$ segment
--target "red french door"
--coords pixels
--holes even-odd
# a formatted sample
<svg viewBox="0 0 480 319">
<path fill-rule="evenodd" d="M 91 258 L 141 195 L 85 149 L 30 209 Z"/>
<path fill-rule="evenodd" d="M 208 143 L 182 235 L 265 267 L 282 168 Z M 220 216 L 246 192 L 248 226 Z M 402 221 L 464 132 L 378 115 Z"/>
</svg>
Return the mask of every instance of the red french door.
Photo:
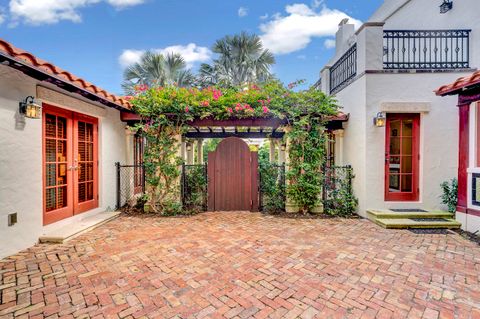
<svg viewBox="0 0 480 319">
<path fill-rule="evenodd" d="M 417 201 L 419 197 L 419 144 L 420 118 L 419 114 L 387 114 L 386 131 L 385 171 L 385 201 Z"/>
<path fill-rule="evenodd" d="M 97 130 L 98 124 L 97 119 L 48 105 L 43 106 L 43 138 L 44 206 L 44 225 L 49 224 L 94 208 L 98 206 L 98 173 Z"/>
</svg>

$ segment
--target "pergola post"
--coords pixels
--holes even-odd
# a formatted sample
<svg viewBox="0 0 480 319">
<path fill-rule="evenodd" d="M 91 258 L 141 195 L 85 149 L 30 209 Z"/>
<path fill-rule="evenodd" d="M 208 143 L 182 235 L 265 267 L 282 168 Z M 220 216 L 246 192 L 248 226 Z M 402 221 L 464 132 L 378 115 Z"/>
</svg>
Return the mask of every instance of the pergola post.
<svg viewBox="0 0 480 319">
<path fill-rule="evenodd" d="M 276 145 L 275 139 L 271 138 L 269 140 L 269 159 L 270 163 L 274 163 L 275 161 L 275 149 Z"/>
<path fill-rule="evenodd" d="M 193 165 L 194 161 L 194 153 L 193 144 L 191 141 L 187 141 L 186 144 L 186 164 L 189 165 Z"/>
<path fill-rule="evenodd" d="M 288 213 L 298 213 L 300 209 L 298 205 L 295 204 L 291 198 L 290 198 L 287 193 L 286 198 L 285 207 L 285 211 Z M 289 168 L 290 159 L 288 151 L 290 147 L 290 142 L 291 144 L 290 138 L 286 137 L 285 140 L 286 145 L 285 158 L 285 171 L 288 172 Z M 286 186 L 287 188 L 289 184 L 290 186 L 290 181 L 286 177 Z M 290 127 L 285 127 L 285 132 L 288 133 L 291 129 Z"/>
<path fill-rule="evenodd" d="M 286 147 L 282 140 L 279 140 L 278 143 L 278 164 L 281 165 L 285 163 L 286 161 Z"/>
<path fill-rule="evenodd" d="M 197 154 L 196 164 L 203 164 L 203 139 L 197 139 L 196 145 L 197 149 L 197 151 L 196 156 Z"/>
</svg>

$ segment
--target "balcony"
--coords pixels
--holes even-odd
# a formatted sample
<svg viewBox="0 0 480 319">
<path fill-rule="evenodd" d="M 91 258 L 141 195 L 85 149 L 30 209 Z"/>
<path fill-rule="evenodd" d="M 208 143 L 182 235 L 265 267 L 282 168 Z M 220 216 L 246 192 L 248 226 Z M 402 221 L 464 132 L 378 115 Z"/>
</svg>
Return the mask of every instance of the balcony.
<svg viewBox="0 0 480 319">
<path fill-rule="evenodd" d="M 357 45 L 355 44 L 341 57 L 330 69 L 330 94 L 333 94 L 341 90 L 344 86 L 348 85 L 349 81 L 355 77 L 357 73 Z"/>
<path fill-rule="evenodd" d="M 471 30 L 385 30 L 383 33 L 383 69 L 406 70 L 435 70 L 466 69 L 470 67 L 469 62 L 469 38 Z"/>
</svg>

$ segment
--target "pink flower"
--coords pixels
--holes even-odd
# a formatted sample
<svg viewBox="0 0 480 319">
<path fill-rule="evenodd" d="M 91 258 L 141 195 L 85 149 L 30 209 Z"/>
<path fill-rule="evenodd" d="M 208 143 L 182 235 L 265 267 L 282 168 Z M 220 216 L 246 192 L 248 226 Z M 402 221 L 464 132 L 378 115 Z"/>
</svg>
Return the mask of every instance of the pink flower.
<svg viewBox="0 0 480 319">
<path fill-rule="evenodd" d="M 185 108 L 185 112 L 188 113 L 189 113 L 189 108 L 187 105 Z"/>
<path fill-rule="evenodd" d="M 227 108 L 228 113 L 232 114 L 233 112 L 232 108 Z"/>
<path fill-rule="evenodd" d="M 133 97 L 129 95 L 130 96 L 125 96 L 125 100 L 129 101 L 133 99 Z"/>
<path fill-rule="evenodd" d="M 222 92 L 220 90 L 212 89 L 213 98 L 216 102 L 222 95 Z"/>
<path fill-rule="evenodd" d="M 205 101 L 207 100 L 201 102 L 201 106 L 205 106 L 205 107 L 210 105 L 209 102 L 210 101 Z"/>
<path fill-rule="evenodd" d="M 268 107 L 264 106 L 263 107 L 263 112 L 264 114 L 269 113 L 269 111 Z"/>
<path fill-rule="evenodd" d="M 149 89 L 148 85 L 144 84 L 140 84 L 142 85 L 137 85 L 135 88 L 135 90 L 142 92 L 143 92 Z"/>
</svg>

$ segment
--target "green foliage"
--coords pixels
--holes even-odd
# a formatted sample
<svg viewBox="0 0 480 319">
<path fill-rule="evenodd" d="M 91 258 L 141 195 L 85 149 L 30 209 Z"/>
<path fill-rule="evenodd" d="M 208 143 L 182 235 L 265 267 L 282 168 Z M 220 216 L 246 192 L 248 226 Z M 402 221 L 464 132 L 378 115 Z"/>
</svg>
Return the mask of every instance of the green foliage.
<svg viewBox="0 0 480 319">
<path fill-rule="evenodd" d="M 443 204 L 447 205 L 448 209 L 449 212 L 454 213 L 456 212 L 456 209 L 458 197 L 457 198 L 458 192 L 458 182 L 456 178 L 454 178 L 449 181 L 445 181 L 440 185 L 442 189 L 442 193 L 441 197 L 442 203 Z"/>
<path fill-rule="evenodd" d="M 290 163 L 287 174 L 288 185 L 287 190 L 287 194 L 300 209 L 301 214 L 310 212 L 321 203 L 321 197 L 323 178 L 321 170 L 325 160 L 325 134 L 323 134 L 323 127 L 321 121 L 317 118 L 307 115 L 303 115 L 300 119 L 292 125 L 292 129 L 287 134 L 289 141 L 288 148 Z"/>
<path fill-rule="evenodd" d="M 263 212 L 274 213 L 278 213 L 283 211 L 285 207 L 285 167 L 277 164 L 268 162 L 268 157 L 266 161 L 259 162 L 259 169 L 261 178 L 260 182 L 260 186 L 262 197 Z"/>
<path fill-rule="evenodd" d="M 265 142 L 258 150 L 258 162 L 260 167 L 262 167 L 262 165 L 266 165 L 270 164 L 269 155 L 269 142 Z"/>
<path fill-rule="evenodd" d="M 358 199 L 354 196 L 352 186 L 353 175 L 352 168 L 348 166 L 346 167 L 325 167 L 325 175 L 324 185 L 326 197 L 324 200 L 324 208 L 326 214 L 334 216 L 346 217 L 351 216 L 355 213 L 358 203 Z"/>
<path fill-rule="evenodd" d="M 202 64 L 200 68 L 198 78 L 200 86 L 221 85 L 225 87 L 240 86 L 244 86 L 251 83 L 262 83 L 272 78 L 270 71 L 270 67 L 275 63 L 275 59 L 272 53 L 268 49 L 264 49 L 260 37 L 256 35 L 243 32 L 237 35 L 227 36 L 221 39 L 217 40 L 212 49 L 217 55 L 212 64 Z"/>
<path fill-rule="evenodd" d="M 325 139 L 323 125 L 326 117 L 338 113 L 338 107 L 332 98 L 313 88 L 303 91 L 294 91 L 295 83 L 286 87 L 276 80 L 259 86 L 251 85 L 247 88 L 241 87 L 232 87 L 225 89 L 211 87 L 203 89 L 192 88 L 188 89 L 175 86 L 155 87 L 141 87 L 131 99 L 135 111 L 146 120 L 140 127 L 147 138 L 147 148 L 145 156 L 145 163 L 149 197 L 148 204 L 155 212 L 164 212 L 171 209 L 173 203 L 178 202 L 179 181 L 181 160 L 177 156 L 178 137 L 186 130 L 189 121 L 196 118 L 229 119 L 252 118 L 277 118 L 286 120 L 288 129 L 286 135 L 289 141 L 288 149 L 291 163 L 287 175 L 287 193 L 300 208 L 303 213 L 311 211 L 320 201 L 322 179 L 321 168 L 325 159 Z"/>
<path fill-rule="evenodd" d="M 206 204 L 207 196 L 207 179 L 205 169 L 205 165 L 194 165 L 192 166 L 185 166 L 185 173 L 183 182 L 184 198 L 184 207 L 185 211 L 189 212 L 196 213 L 203 210 Z"/>
<path fill-rule="evenodd" d="M 221 139 L 219 138 L 213 138 L 211 139 L 207 139 L 203 145 L 203 159 L 205 164 L 208 160 L 208 153 L 216 150 L 216 148 L 221 141 Z"/>
<path fill-rule="evenodd" d="M 124 81 L 122 86 L 126 94 L 134 94 L 136 89 L 140 87 L 157 85 L 158 86 L 173 85 L 175 84 L 179 86 L 189 86 L 193 85 L 195 81 L 195 77 L 187 67 L 185 60 L 180 54 L 168 54 L 164 55 L 159 53 L 154 53 L 147 50 L 142 56 L 140 61 L 130 66 L 128 66 L 124 72 Z"/>
</svg>

